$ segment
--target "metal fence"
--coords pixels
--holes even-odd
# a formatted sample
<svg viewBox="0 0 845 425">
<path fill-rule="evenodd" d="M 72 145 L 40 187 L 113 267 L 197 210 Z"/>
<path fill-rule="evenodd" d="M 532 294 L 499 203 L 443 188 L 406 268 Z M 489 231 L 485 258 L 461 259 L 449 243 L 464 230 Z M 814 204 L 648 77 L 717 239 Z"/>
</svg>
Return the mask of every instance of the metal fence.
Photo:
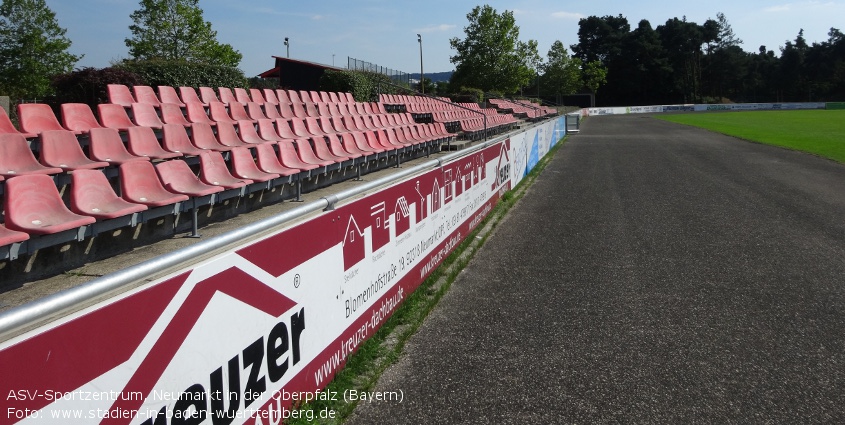
<svg viewBox="0 0 845 425">
<path fill-rule="evenodd" d="M 388 76 L 395 84 L 404 85 L 410 85 L 410 74 L 368 62 L 349 57 L 348 58 L 348 70 L 365 71 L 379 73 Z"/>
</svg>

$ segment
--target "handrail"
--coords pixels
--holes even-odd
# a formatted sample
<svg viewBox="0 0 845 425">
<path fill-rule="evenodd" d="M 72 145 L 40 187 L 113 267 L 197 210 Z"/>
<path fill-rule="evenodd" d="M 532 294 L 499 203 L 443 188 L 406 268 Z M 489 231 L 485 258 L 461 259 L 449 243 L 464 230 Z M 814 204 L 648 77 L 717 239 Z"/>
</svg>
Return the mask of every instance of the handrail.
<svg viewBox="0 0 845 425">
<path fill-rule="evenodd" d="M 441 167 L 446 162 L 468 155 L 491 145 L 508 136 L 504 134 L 494 139 L 423 163 L 359 186 L 345 190 L 279 214 L 244 226 L 238 229 L 199 242 L 195 244 L 157 257 L 119 271 L 96 278 L 81 285 L 61 291 L 38 300 L 0 312 L 0 342 L 4 341 L 59 317 L 92 305 L 99 301 L 128 291 L 147 279 L 172 272 L 177 268 L 221 252 L 249 239 L 253 239 L 313 212 L 331 210 L 340 202 L 418 173 Z"/>
<path fill-rule="evenodd" d="M 429 98 L 439 102 L 448 104 L 474 113 L 481 114 L 484 120 L 484 140 L 486 141 L 488 137 L 487 115 L 480 111 L 465 107 L 456 103 L 457 102 L 447 101 L 443 100 L 437 97 L 422 93 L 413 89 L 391 83 L 383 82 L 379 82 L 378 91 L 381 95 L 381 84 L 391 86 L 414 93 L 418 96 L 421 96 Z"/>
</svg>

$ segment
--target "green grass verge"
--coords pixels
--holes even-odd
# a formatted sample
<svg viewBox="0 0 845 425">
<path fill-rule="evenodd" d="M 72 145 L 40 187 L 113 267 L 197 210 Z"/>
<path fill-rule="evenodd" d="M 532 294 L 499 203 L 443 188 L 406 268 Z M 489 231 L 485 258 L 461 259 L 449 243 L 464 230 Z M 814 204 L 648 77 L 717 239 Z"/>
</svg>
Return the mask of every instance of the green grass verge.
<svg viewBox="0 0 845 425">
<path fill-rule="evenodd" d="M 837 161 L 845 163 L 845 110 L 799 110 L 797 111 L 759 111 L 679 114 L 654 116 L 659 119 L 702 128 L 751 141 L 807 152 Z"/>
<path fill-rule="evenodd" d="M 512 190 L 504 194 L 492 211 L 418 288 L 405 301 L 371 338 L 364 342 L 347 360 L 346 366 L 338 372 L 326 389 L 338 393 L 338 401 L 315 401 L 300 407 L 285 423 L 290 425 L 313 424 L 340 424 L 352 414 L 358 403 L 346 403 L 341 395 L 347 390 L 372 391 L 382 373 L 398 360 L 408 339 L 418 330 L 424 320 L 447 291 L 462 269 L 467 265 L 501 219 L 519 200 L 566 140 L 565 136 L 542 158 L 531 172 Z M 332 419 L 319 419 L 319 413 L 326 410 L 334 412 L 336 417 Z"/>
</svg>

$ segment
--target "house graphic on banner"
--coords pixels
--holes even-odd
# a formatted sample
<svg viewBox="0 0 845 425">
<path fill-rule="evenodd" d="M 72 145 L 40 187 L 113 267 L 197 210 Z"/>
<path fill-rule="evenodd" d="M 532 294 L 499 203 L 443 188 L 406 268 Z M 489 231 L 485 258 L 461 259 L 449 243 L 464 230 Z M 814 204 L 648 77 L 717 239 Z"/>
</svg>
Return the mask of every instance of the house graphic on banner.
<svg viewBox="0 0 845 425">
<path fill-rule="evenodd" d="M 416 181 L 415 190 L 420 198 L 420 202 L 416 204 L 418 205 L 416 222 L 421 223 L 428 216 L 427 199 L 428 194 L 422 194 L 420 187 L 420 181 Z"/>
<path fill-rule="evenodd" d="M 377 251 L 384 246 L 390 241 L 390 221 L 389 223 L 384 201 L 370 207 L 370 215 L 372 226 L 370 229 L 370 233 L 373 239 L 373 252 Z"/>
<path fill-rule="evenodd" d="M 502 144 L 496 169 L 497 171 L 495 180 L 491 189 L 495 191 L 502 187 L 505 183 L 510 182 L 511 170 L 511 164 L 508 151 L 509 140 Z M 510 189 L 510 184 L 509 186 L 505 189 Z"/>
<path fill-rule="evenodd" d="M 431 214 L 437 212 L 441 207 L 441 186 L 439 180 L 435 178 L 430 196 Z"/>
<path fill-rule="evenodd" d="M 445 205 L 452 201 L 454 192 L 452 176 L 453 176 L 453 170 L 444 170 L 444 193 L 443 204 Z"/>
<path fill-rule="evenodd" d="M 393 215 L 393 225 L 395 232 L 395 236 L 398 237 L 410 229 L 411 225 L 410 220 L 410 207 L 405 197 L 403 196 L 397 199 Z"/>
<path fill-rule="evenodd" d="M 365 258 L 366 251 L 365 246 L 365 240 L 364 235 L 353 215 L 350 216 L 344 235 L 343 246 L 344 270 L 348 270 Z"/>
</svg>

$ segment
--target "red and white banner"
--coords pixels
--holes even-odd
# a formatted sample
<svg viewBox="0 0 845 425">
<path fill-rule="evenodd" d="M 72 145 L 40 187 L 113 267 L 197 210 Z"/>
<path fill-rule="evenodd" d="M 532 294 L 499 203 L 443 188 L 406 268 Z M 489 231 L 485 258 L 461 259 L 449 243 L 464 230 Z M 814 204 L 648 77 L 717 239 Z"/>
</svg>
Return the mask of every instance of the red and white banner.
<svg viewBox="0 0 845 425">
<path fill-rule="evenodd" d="M 0 424 L 255 424 L 276 424 L 295 412 L 290 407 L 315 398 L 339 396 L 322 391 L 351 353 L 372 334 L 491 210 L 500 196 L 528 171 L 532 155 L 543 156 L 558 138 L 564 125 L 562 118 L 531 129 L 511 140 L 501 142 L 296 225 L 75 313 L 0 344 Z"/>
</svg>

